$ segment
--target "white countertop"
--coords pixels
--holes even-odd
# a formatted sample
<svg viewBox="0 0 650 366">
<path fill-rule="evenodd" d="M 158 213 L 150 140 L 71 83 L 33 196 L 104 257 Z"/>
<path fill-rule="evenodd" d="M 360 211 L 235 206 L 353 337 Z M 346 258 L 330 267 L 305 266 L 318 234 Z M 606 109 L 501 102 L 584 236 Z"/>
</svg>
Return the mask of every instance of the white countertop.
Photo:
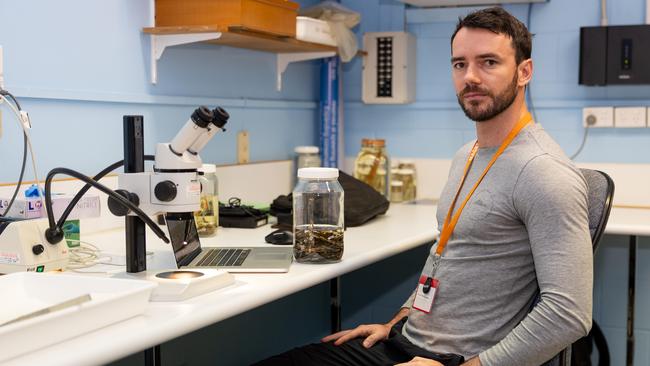
<svg viewBox="0 0 650 366">
<path fill-rule="evenodd" d="M 299 291 L 428 242 L 432 241 L 436 234 L 435 205 L 410 205 L 392 205 L 386 215 L 380 217 L 363 226 L 346 230 L 344 240 L 345 245 L 343 258 L 340 263 L 320 265 L 293 263 L 289 272 L 282 274 L 235 274 L 235 285 L 181 302 L 165 303 L 151 303 L 144 314 L 130 319 L 9 361 L 5 365 L 83 365 L 104 364 L 143 350 Z M 264 236 L 273 230 L 268 226 L 256 229 L 228 229 L 220 228 L 216 238 L 202 239 L 202 245 L 208 246 L 218 243 L 222 245 L 265 245 Z M 103 249 L 123 251 L 123 232 L 117 230 L 83 238 L 99 245 Z M 165 245 L 149 232 L 148 250 L 154 250 L 158 267 L 171 257 L 171 248 Z"/>
<path fill-rule="evenodd" d="M 605 231 L 606 234 L 629 235 L 650 236 L 650 209 L 634 208 L 624 208 L 614 207 L 611 212 Z"/>
<path fill-rule="evenodd" d="M 7 366 L 44 364 L 51 365 L 83 365 L 103 364 L 113 361 L 191 332 L 283 297 L 431 241 L 436 236 L 435 205 L 421 205 L 393 204 L 387 214 L 378 218 L 363 226 L 346 230 L 344 255 L 342 261 L 334 264 L 316 265 L 294 263 L 287 274 L 236 274 L 236 284 L 226 288 L 181 302 L 165 303 L 151 303 L 144 314 L 76 338 L 6 362 Z M 650 235 L 650 210 L 639 209 L 613 208 L 605 233 L 623 235 Z M 230 229 L 220 228 L 217 237 L 202 240 L 202 245 L 265 245 L 264 236 L 273 230 L 268 226 L 256 229 Z M 149 268 L 170 268 L 173 258 L 170 248 L 148 231 L 148 250 L 154 251 L 154 257 L 148 257 Z M 115 253 L 124 253 L 124 234 L 120 229 L 83 238 L 97 244 L 103 249 Z"/>
</svg>

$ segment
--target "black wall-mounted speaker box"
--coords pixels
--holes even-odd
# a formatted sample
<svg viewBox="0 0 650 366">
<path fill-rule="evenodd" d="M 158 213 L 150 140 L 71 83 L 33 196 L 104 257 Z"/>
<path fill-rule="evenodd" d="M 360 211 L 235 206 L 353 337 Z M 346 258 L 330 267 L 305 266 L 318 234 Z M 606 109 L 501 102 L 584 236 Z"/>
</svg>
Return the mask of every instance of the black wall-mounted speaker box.
<svg viewBox="0 0 650 366">
<path fill-rule="evenodd" d="M 650 25 L 633 25 L 629 26 L 582 27 L 580 35 L 580 59 L 579 84 L 592 86 L 599 85 L 619 85 L 650 84 Z"/>
</svg>

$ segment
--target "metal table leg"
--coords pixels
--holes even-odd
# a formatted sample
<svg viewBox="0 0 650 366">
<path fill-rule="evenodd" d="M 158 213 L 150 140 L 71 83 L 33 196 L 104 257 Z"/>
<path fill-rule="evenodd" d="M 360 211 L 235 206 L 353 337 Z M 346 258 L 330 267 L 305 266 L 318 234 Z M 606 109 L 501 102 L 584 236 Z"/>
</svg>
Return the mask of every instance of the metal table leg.
<svg viewBox="0 0 650 366">
<path fill-rule="evenodd" d="M 340 276 L 330 280 L 330 297 L 331 319 L 331 334 L 335 333 L 341 330 L 341 314 L 340 291 L 341 293 L 340 284 Z"/>
<path fill-rule="evenodd" d="M 161 346 L 157 345 L 153 347 L 145 350 L 145 366 L 161 366 L 162 364 L 160 354 L 160 347 Z"/>
<path fill-rule="evenodd" d="M 628 280 L 628 300 L 627 323 L 627 334 L 626 357 L 626 366 L 633 366 L 634 352 L 634 323 L 635 301 L 635 283 L 636 263 L 637 241 L 637 236 L 633 235 L 630 236 L 629 249 Z"/>
</svg>

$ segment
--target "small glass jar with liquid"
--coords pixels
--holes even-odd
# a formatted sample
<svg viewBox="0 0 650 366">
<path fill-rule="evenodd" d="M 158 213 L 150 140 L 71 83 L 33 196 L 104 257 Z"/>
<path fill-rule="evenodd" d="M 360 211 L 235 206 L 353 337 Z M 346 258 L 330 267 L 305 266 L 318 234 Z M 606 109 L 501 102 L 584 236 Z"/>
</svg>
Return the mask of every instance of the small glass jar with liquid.
<svg viewBox="0 0 650 366">
<path fill-rule="evenodd" d="M 298 146 L 293 150 L 296 154 L 296 171 L 301 168 L 314 167 L 321 167 L 321 161 L 319 153 L 319 147 L 315 146 Z"/>
<path fill-rule="evenodd" d="M 398 203 L 403 201 L 403 189 L 404 185 L 402 181 L 398 180 L 392 180 L 391 183 L 391 196 L 390 194 L 391 199 L 390 201 L 394 203 Z"/>
<path fill-rule="evenodd" d="M 385 140 L 381 139 L 363 139 L 360 151 L 355 161 L 354 177 L 359 180 L 365 182 L 387 198 L 390 196 L 390 188 L 389 184 L 390 180 L 390 168 L 389 158 L 386 152 L 385 144 Z"/>
<path fill-rule="evenodd" d="M 404 201 L 409 201 L 417 199 L 417 174 L 416 169 L 415 162 L 411 160 L 401 160 L 398 165 L 399 169 L 400 180 L 404 182 L 404 192 L 403 197 Z"/>
<path fill-rule="evenodd" d="M 198 233 L 200 237 L 207 237 L 216 235 L 219 221 L 218 186 L 218 181 L 216 173 L 216 167 L 211 164 L 204 164 L 201 168 L 197 169 L 199 181 L 201 185 L 200 206 L 200 210 L 195 212 L 194 215 Z"/>
</svg>

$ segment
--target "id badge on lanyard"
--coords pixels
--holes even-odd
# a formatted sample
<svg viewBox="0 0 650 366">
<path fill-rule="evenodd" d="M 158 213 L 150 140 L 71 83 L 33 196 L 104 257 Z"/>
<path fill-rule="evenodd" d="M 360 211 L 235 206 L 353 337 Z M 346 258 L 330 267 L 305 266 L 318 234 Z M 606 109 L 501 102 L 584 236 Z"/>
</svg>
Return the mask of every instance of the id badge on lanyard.
<svg viewBox="0 0 650 366">
<path fill-rule="evenodd" d="M 444 221 L 440 238 L 436 251 L 433 257 L 432 268 L 430 276 L 423 275 L 420 277 L 413 306 L 416 309 L 426 313 L 430 313 L 440 284 L 436 277 L 436 273 L 442 257 L 442 254 L 451 235 L 465 206 L 487 173 L 498 158 L 514 139 L 523 128 L 529 124 L 532 120 L 530 113 L 526 112 L 511 130 L 508 135 L 485 168 L 481 175 L 459 207 L 455 214 L 452 216 L 453 211 L 474 159 L 478 151 L 478 140 L 474 145 L 470 153 L 467 161 L 465 165 L 464 173 L 454 198 L 450 206 Z"/>
<path fill-rule="evenodd" d="M 435 277 L 438 266 L 440 262 L 441 256 L 435 253 L 434 257 L 432 270 L 430 276 L 421 275 L 416 292 L 415 299 L 413 303 L 413 308 L 414 308 L 428 314 L 431 310 L 436 294 L 438 290 L 439 282 Z"/>
</svg>

